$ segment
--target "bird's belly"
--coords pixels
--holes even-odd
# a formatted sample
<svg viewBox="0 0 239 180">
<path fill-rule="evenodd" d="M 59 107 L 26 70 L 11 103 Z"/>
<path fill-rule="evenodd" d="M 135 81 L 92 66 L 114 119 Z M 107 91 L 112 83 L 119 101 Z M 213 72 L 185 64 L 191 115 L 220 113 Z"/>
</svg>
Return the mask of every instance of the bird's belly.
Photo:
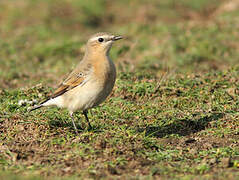
<svg viewBox="0 0 239 180">
<path fill-rule="evenodd" d="M 106 83 L 103 90 L 100 94 L 99 97 L 96 102 L 94 106 L 96 106 L 103 102 L 109 95 L 111 93 L 115 83 L 115 79 L 110 80 L 107 84 Z"/>
<path fill-rule="evenodd" d="M 64 98 L 65 105 L 64 106 L 71 111 L 81 110 L 85 110 L 93 107 L 98 105 L 106 99 L 106 98 L 110 93 L 113 87 L 113 85 L 109 84 L 108 83 L 104 85 L 100 83 L 94 82 L 89 82 L 85 84 L 85 85 L 77 87 L 71 90 L 64 94 L 63 98 Z"/>
</svg>

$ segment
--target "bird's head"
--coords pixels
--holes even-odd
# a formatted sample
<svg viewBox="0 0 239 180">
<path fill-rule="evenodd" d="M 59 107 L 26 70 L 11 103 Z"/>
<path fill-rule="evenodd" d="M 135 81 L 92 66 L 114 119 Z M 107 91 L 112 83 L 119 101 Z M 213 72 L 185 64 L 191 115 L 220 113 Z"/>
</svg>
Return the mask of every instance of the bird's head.
<svg viewBox="0 0 239 180">
<path fill-rule="evenodd" d="M 87 44 L 87 51 L 91 53 L 98 53 L 105 54 L 107 55 L 109 51 L 110 50 L 113 43 L 115 41 L 122 39 L 122 36 L 118 36 L 103 32 L 104 33 L 98 33 L 92 36 L 91 37 L 88 41 Z"/>
</svg>

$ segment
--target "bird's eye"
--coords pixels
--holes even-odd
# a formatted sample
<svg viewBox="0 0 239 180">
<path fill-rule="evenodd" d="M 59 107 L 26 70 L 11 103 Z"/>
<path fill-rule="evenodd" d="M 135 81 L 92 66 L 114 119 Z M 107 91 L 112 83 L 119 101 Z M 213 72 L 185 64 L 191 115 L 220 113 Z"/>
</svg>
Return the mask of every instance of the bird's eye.
<svg viewBox="0 0 239 180">
<path fill-rule="evenodd" d="M 98 40 L 99 42 L 103 42 L 105 40 L 103 38 L 99 38 Z"/>
</svg>

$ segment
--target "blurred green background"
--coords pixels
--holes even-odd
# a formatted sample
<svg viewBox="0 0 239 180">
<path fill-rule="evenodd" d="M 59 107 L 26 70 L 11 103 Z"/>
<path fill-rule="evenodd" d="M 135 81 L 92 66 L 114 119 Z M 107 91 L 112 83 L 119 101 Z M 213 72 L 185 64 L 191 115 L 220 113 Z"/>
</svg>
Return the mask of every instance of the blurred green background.
<svg viewBox="0 0 239 180">
<path fill-rule="evenodd" d="M 93 179 L 158 179 L 234 179 L 238 175 L 239 159 L 239 108 L 239 34 L 239 0 L 95 0 L 0 0 L 0 174 L 3 179 L 26 179 L 25 175 L 29 175 L 29 179 L 53 179 L 62 175 L 66 179 L 88 178 Z M 33 104 L 40 101 L 61 82 L 76 65 L 83 56 L 86 42 L 91 35 L 101 31 L 110 32 L 117 35 L 126 37 L 113 45 L 110 55 L 116 65 L 118 75 L 114 89 L 110 97 L 97 108 L 92 109 L 89 117 L 94 131 L 81 130 L 79 137 L 75 134 L 67 111 L 54 108 L 46 108 L 30 113 L 26 110 Z M 84 126 L 83 116 L 78 112 L 79 123 Z"/>
<path fill-rule="evenodd" d="M 153 0 L 149 1 L 145 0 L 134 0 L 130 1 L 126 0 L 117 1 L 103 0 L 88 1 L 70 0 L 11 0 L 9 1 L 0 1 L 0 38 L 0 88 L 12 88 L 35 84 L 37 82 L 46 80 L 50 83 L 60 79 L 66 73 L 80 60 L 84 51 L 84 45 L 90 35 L 100 31 L 105 31 L 125 36 L 125 40 L 115 45 L 111 53 L 113 59 L 117 65 L 118 71 L 137 72 L 135 71 L 149 72 L 159 77 L 164 72 L 170 70 L 178 72 L 188 72 L 203 73 L 214 70 L 223 69 L 237 64 L 238 60 L 238 1 L 209 0 Z"/>
</svg>

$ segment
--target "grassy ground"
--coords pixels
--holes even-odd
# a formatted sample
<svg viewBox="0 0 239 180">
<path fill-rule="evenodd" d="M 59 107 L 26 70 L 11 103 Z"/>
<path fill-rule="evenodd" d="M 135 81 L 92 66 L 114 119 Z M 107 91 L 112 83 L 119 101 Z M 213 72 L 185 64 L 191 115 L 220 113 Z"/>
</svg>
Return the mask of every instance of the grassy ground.
<svg viewBox="0 0 239 180">
<path fill-rule="evenodd" d="M 97 0 L 92 2 L 72 0 L 50 0 L 44 1 L 36 0 L 0 1 L 0 98 L 0 174 L 5 179 L 75 179 L 79 178 L 100 179 L 152 179 L 156 178 L 169 179 L 239 179 L 239 70 L 238 1 L 209 0 L 185 0 L 141 1 L 119 1 Z M 66 110 L 47 108 L 30 113 L 26 111 L 31 105 L 44 99 L 76 65 L 84 53 L 84 45 L 88 37 L 98 31 L 107 31 L 127 37 L 113 46 L 111 56 L 117 67 L 118 74 L 116 84 L 113 92 L 106 102 L 91 111 L 90 120 L 93 127 L 92 131 L 82 130 L 79 136 L 75 135 L 71 122 Z M 82 114 L 78 112 L 79 126 L 87 127 Z"/>
</svg>

